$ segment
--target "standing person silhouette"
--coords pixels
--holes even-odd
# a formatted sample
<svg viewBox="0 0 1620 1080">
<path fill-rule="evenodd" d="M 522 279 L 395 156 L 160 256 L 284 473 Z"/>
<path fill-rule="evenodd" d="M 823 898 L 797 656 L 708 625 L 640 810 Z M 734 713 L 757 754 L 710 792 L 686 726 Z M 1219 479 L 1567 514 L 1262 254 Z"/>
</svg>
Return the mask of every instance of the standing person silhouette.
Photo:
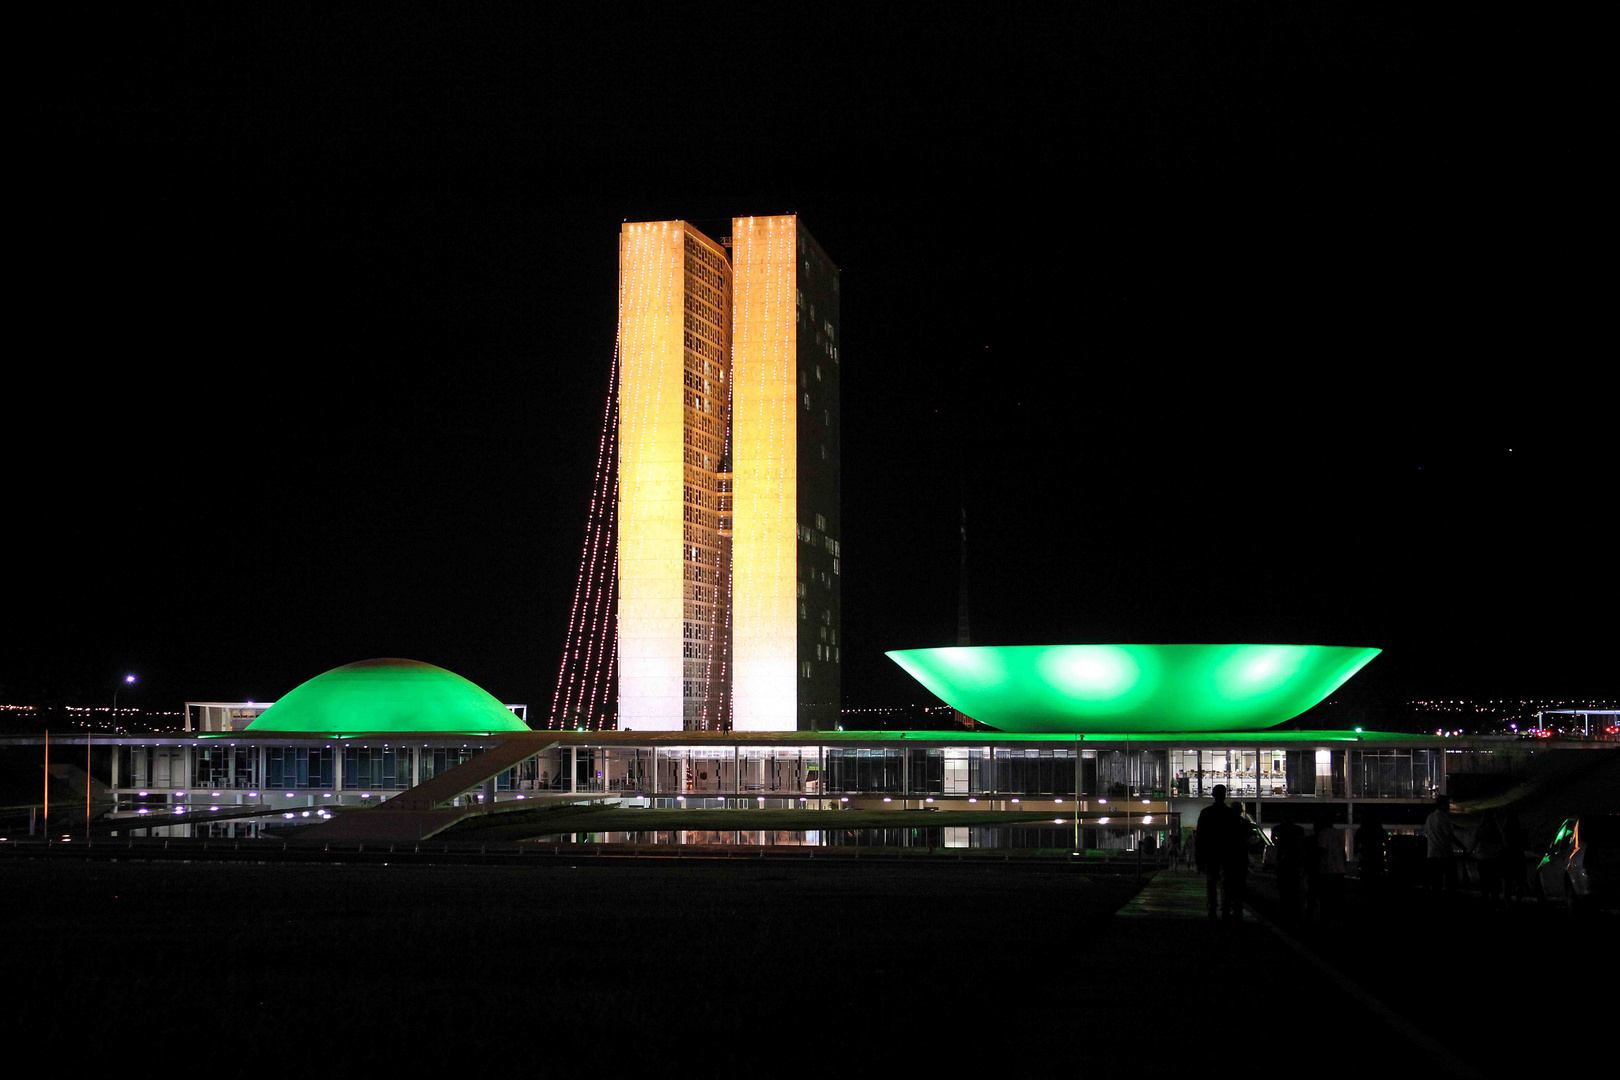
<svg viewBox="0 0 1620 1080">
<path fill-rule="evenodd" d="M 1503 872 L 1505 853 L 1505 837 L 1500 812 L 1495 809 L 1486 809 L 1474 834 L 1473 855 L 1477 864 L 1480 891 L 1484 907 L 1488 910 L 1503 908 Z"/>
<path fill-rule="evenodd" d="M 1232 921 L 1240 921 L 1248 862 L 1247 840 L 1254 828 L 1226 802 L 1226 785 L 1216 785 L 1212 792 L 1215 802 L 1202 810 L 1198 818 L 1196 847 L 1199 870 L 1205 874 L 1208 918 L 1212 922 L 1220 918 Z"/>
<path fill-rule="evenodd" d="M 1380 817 L 1375 809 L 1363 810 L 1363 824 L 1355 831 L 1354 844 L 1359 865 L 1363 900 L 1369 906 L 1376 906 L 1381 900 L 1384 887 L 1388 833 L 1382 826 Z"/>
<path fill-rule="evenodd" d="M 1344 840 L 1334 826 L 1331 812 L 1325 809 L 1318 815 L 1314 833 L 1310 841 L 1315 859 L 1315 871 L 1311 883 L 1311 892 L 1307 902 L 1307 919 L 1315 919 L 1319 925 L 1326 926 L 1340 918 L 1347 867 Z"/>
<path fill-rule="evenodd" d="M 1301 908 L 1300 889 L 1304 863 L 1305 833 L 1299 825 L 1290 821 L 1285 821 L 1273 829 L 1273 838 L 1276 851 L 1276 873 L 1282 921 L 1292 925 L 1299 919 Z"/>
<path fill-rule="evenodd" d="M 1447 795 L 1436 795 L 1434 809 L 1425 821 L 1424 830 L 1426 845 L 1427 880 L 1430 888 L 1449 898 L 1454 895 L 1458 887 L 1457 854 L 1462 848 L 1462 842 L 1450 810 L 1451 801 Z"/>
<path fill-rule="evenodd" d="M 1504 888 L 1504 901 L 1517 902 L 1524 899 L 1526 886 L 1526 850 L 1528 846 L 1528 837 L 1515 812 L 1511 808 L 1503 814 L 1503 859 L 1502 876 Z"/>
</svg>

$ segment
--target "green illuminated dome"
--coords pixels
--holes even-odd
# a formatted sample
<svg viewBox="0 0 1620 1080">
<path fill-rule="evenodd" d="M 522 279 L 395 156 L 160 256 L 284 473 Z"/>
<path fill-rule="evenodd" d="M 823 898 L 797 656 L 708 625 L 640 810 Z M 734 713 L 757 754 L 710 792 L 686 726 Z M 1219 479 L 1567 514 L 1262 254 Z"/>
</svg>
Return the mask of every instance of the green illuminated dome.
<svg viewBox="0 0 1620 1080">
<path fill-rule="evenodd" d="M 301 683 L 248 725 L 247 731 L 302 732 L 329 735 L 369 732 L 413 733 L 418 732 L 475 732 L 528 731 L 528 726 L 489 693 L 463 677 L 433 665 L 408 659 L 385 658 L 362 661 L 336 668 Z"/>
<path fill-rule="evenodd" d="M 891 651 L 887 655 L 952 708 L 989 726 L 1008 732 L 1189 732 L 1259 730 L 1277 725 L 1316 705 L 1355 674 L 1382 650 L 1362 647 L 1225 644 L 1142 645 L 1128 644 L 934 648 Z"/>
</svg>

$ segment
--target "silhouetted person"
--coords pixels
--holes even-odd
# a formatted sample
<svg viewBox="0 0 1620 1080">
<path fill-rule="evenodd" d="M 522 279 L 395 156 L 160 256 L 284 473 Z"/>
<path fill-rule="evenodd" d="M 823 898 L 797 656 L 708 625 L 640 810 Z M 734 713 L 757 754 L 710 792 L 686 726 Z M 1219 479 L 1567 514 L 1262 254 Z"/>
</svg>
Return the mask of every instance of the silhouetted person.
<svg viewBox="0 0 1620 1080">
<path fill-rule="evenodd" d="M 1314 919 L 1323 925 L 1338 918 L 1341 912 L 1346 868 L 1344 843 L 1334 826 L 1330 813 L 1324 811 L 1318 816 L 1315 829 L 1310 841 L 1315 862 L 1316 873 L 1312 876 L 1311 889 L 1307 904 L 1307 919 Z"/>
<path fill-rule="evenodd" d="M 1436 795 L 1434 809 L 1425 821 L 1424 832 L 1426 843 L 1426 875 L 1429 887 L 1446 894 L 1454 894 L 1458 886 L 1457 855 L 1461 845 L 1456 825 L 1450 813 L 1450 798 L 1445 795 Z"/>
<path fill-rule="evenodd" d="M 1273 841 L 1276 853 L 1276 874 L 1282 918 L 1288 924 L 1298 920 L 1301 908 L 1300 889 L 1303 871 L 1303 852 L 1305 837 L 1303 829 L 1296 823 L 1285 821 L 1273 829 Z"/>
<path fill-rule="evenodd" d="M 1504 901 L 1516 902 L 1523 899 L 1526 891 L 1526 860 L 1529 838 L 1515 812 L 1510 809 L 1503 812 L 1503 853 L 1502 876 L 1504 888 Z"/>
<path fill-rule="evenodd" d="M 1360 871 L 1363 898 L 1370 904 L 1376 903 L 1381 896 L 1385 885 L 1386 869 L 1386 854 L 1388 837 L 1376 810 L 1365 810 L 1363 814 L 1363 822 L 1356 832 L 1354 844 Z"/>
<path fill-rule="evenodd" d="M 1226 804 L 1226 785 L 1216 785 L 1212 792 L 1215 802 L 1201 812 L 1198 819 L 1196 848 L 1199 868 L 1205 875 L 1208 917 L 1213 922 L 1220 916 L 1230 921 L 1240 921 L 1248 866 L 1247 841 L 1253 830 L 1234 808 Z"/>
<path fill-rule="evenodd" d="M 1489 809 L 1484 812 L 1473 838 L 1473 855 L 1476 861 L 1481 895 L 1485 908 L 1490 909 L 1502 907 L 1503 865 L 1505 853 L 1505 838 L 1499 812 L 1493 809 Z"/>
</svg>

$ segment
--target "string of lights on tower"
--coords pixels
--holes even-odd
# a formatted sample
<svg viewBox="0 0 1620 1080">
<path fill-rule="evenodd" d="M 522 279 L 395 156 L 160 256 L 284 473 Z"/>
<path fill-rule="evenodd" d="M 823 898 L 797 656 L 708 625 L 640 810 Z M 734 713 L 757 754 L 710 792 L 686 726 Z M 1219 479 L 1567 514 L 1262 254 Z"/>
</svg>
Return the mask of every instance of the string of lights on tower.
<svg viewBox="0 0 1620 1080">
<path fill-rule="evenodd" d="M 576 582 L 548 725 L 552 729 L 783 730 L 836 724 L 838 701 L 838 536 L 836 328 L 837 271 L 793 215 L 732 219 L 732 235 L 718 243 L 684 221 L 625 223 L 619 237 L 618 329 Z"/>
</svg>

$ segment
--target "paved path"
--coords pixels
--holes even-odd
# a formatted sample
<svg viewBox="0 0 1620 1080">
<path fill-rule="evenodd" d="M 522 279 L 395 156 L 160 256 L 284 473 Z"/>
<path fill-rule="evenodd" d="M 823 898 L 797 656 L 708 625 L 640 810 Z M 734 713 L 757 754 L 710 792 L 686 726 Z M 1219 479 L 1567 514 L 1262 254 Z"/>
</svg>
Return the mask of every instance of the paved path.
<svg viewBox="0 0 1620 1080">
<path fill-rule="evenodd" d="M 1227 985 L 1252 995 L 1276 1043 L 1295 1041 L 1300 1061 L 1321 1048 L 1313 1045 L 1312 1016 L 1330 1017 L 1392 1060 L 1421 1061 L 1427 1075 L 1473 1078 L 1483 1075 L 1357 980 L 1344 972 L 1317 943 L 1308 946 L 1251 906 L 1246 905 L 1242 924 L 1212 923 L 1207 918 L 1205 877 L 1192 869 L 1162 870 L 1115 914 L 1124 921 L 1120 938 L 1140 953 L 1185 970 L 1204 970 L 1210 989 Z M 1251 875 L 1251 888 L 1260 883 L 1263 899 L 1270 878 L 1257 882 Z"/>
<path fill-rule="evenodd" d="M 1171 869 L 1158 872 L 1136 896 L 1115 914 L 1121 918 L 1157 918 L 1206 919 L 1206 887 L 1204 877 L 1190 870 Z"/>
</svg>

